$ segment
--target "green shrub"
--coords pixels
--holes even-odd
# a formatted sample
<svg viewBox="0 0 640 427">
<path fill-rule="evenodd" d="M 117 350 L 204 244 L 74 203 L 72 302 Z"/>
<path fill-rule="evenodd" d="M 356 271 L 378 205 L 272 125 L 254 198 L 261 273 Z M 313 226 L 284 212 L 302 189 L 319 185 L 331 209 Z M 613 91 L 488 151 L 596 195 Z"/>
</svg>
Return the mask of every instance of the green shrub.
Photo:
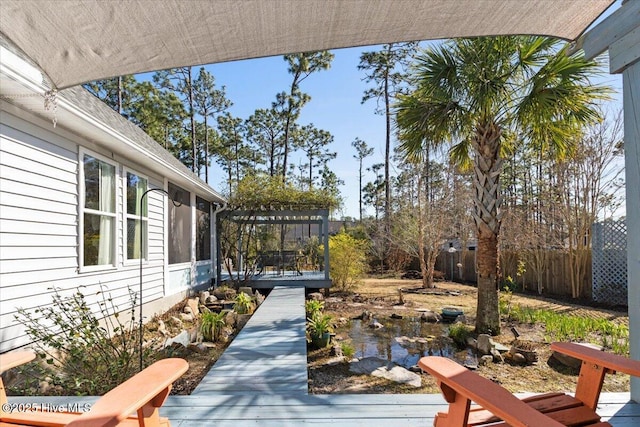
<svg viewBox="0 0 640 427">
<path fill-rule="evenodd" d="M 83 294 L 79 289 L 70 296 L 62 296 L 57 288 L 53 288 L 52 304 L 41 306 L 33 310 L 18 309 L 16 320 L 24 325 L 27 333 L 34 343 L 36 354 L 47 363 L 39 374 L 42 381 L 47 377 L 51 378 L 50 384 L 62 387 L 65 392 L 80 395 L 102 395 L 138 372 L 140 350 L 145 361 L 151 356 L 150 346 L 140 349 L 139 342 L 140 335 L 136 328 L 135 310 L 137 306 L 135 292 L 129 290 L 129 319 L 125 321 L 121 320 L 121 312 L 110 297 L 102 291 L 98 293 L 102 299 L 98 302 L 101 318 L 105 319 L 102 326 L 92 311 Z"/>
<path fill-rule="evenodd" d="M 306 317 L 308 318 L 312 318 L 317 312 L 321 312 L 324 308 L 324 303 L 323 301 L 313 300 L 307 300 L 305 303 L 305 307 Z"/>
<path fill-rule="evenodd" d="M 367 241 L 357 239 L 346 233 L 342 232 L 329 238 L 330 275 L 336 290 L 345 292 L 352 291 L 360 283 L 360 279 L 366 271 L 367 267 L 366 259 Z"/>
<path fill-rule="evenodd" d="M 211 342 L 215 342 L 219 340 L 221 335 L 222 329 L 225 325 L 225 320 L 226 312 L 215 313 L 210 311 L 206 311 L 202 314 L 201 319 L 200 330 L 202 334 L 204 339 Z"/>
<path fill-rule="evenodd" d="M 235 298 L 234 311 L 238 314 L 253 314 L 254 306 L 252 298 L 244 292 L 240 292 Z"/>
<path fill-rule="evenodd" d="M 456 344 L 461 347 L 467 347 L 467 339 L 472 333 L 472 329 L 464 324 L 459 322 L 450 326 L 449 331 L 449 337 L 453 339 Z"/>
</svg>

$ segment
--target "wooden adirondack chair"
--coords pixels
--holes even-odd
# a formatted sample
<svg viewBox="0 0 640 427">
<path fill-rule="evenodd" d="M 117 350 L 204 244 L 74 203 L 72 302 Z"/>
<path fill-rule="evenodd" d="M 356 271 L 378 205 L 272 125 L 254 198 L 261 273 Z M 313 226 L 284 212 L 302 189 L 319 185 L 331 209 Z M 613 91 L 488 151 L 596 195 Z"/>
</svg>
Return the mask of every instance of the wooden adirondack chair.
<svg viewBox="0 0 640 427">
<path fill-rule="evenodd" d="M 445 427 L 490 426 L 537 427 L 584 426 L 597 427 L 611 426 L 608 422 L 600 422 L 600 417 L 595 411 L 604 380 L 605 374 L 617 371 L 640 377 L 640 362 L 572 343 L 553 343 L 550 349 L 583 360 L 574 397 L 563 393 L 548 393 L 520 400 L 499 385 L 469 370 L 447 358 L 430 356 L 421 358 L 418 364 L 422 369 L 435 377 L 450 408 L 447 413 L 438 413 L 434 421 L 434 427 Z M 471 401 L 475 402 L 478 406 L 471 407 Z"/>
<path fill-rule="evenodd" d="M 170 426 L 168 419 L 159 417 L 158 411 L 168 396 L 173 382 L 181 376 L 188 368 L 188 364 L 184 359 L 172 358 L 161 360 L 153 364 L 101 397 L 88 412 L 82 413 L 31 411 L 13 411 L 7 399 L 4 387 L 0 378 L 0 402 L 2 406 L 0 414 L 0 427 L 19 426 L 75 427 L 124 426 L 151 427 Z M 26 351 L 21 351 L 0 355 L 0 372 L 30 361 L 34 359 L 34 353 Z"/>
</svg>

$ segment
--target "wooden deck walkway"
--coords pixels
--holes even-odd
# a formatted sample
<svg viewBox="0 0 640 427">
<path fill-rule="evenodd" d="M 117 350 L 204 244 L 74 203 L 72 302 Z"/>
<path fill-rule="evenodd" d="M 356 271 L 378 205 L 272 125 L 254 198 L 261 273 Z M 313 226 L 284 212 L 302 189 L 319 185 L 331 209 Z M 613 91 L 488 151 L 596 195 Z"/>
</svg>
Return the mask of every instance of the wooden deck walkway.
<svg viewBox="0 0 640 427">
<path fill-rule="evenodd" d="M 368 427 L 399 427 L 432 426 L 435 413 L 446 409 L 445 401 L 440 394 L 375 395 L 371 394 L 319 395 L 308 394 L 306 356 L 304 301 L 304 288 L 287 286 L 275 288 L 197 388 L 191 396 L 170 396 L 159 412 L 170 419 L 173 427 L 197 427 L 214 426 L 218 427 L 257 426 L 269 427 L 298 426 Z M 597 412 L 615 427 L 640 427 L 640 404 L 630 402 L 629 393 L 602 393 Z M 51 405 L 79 405 L 96 402 L 96 397 L 40 397 L 10 397 L 11 403 L 45 403 Z"/>
<path fill-rule="evenodd" d="M 305 287 L 291 287 L 275 287 L 263 303 L 256 311 L 248 322 L 193 392 L 191 396 L 208 396 L 212 394 L 253 395 L 296 394 L 307 394 L 308 386 L 307 359 L 305 328 Z"/>
</svg>

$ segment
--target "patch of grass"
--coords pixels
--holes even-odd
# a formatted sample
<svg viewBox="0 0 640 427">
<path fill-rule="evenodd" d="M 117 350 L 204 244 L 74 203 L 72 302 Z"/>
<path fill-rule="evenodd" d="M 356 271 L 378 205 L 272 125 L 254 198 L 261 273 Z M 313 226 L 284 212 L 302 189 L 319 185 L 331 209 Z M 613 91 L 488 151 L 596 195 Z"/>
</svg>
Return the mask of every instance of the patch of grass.
<svg viewBox="0 0 640 427">
<path fill-rule="evenodd" d="M 343 354 L 345 358 L 350 359 L 352 359 L 355 353 L 355 347 L 349 342 L 342 342 L 341 345 L 341 349 Z"/>
<path fill-rule="evenodd" d="M 600 345 L 611 350 L 616 353 L 625 355 L 629 353 L 629 330 L 627 326 L 616 323 L 606 319 L 575 316 L 570 316 L 547 309 L 535 309 L 530 307 L 518 305 L 513 306 L 504 304 L 501 308 L 501 313 L 511 320 L 523 323 L 544 325 L 546 342 L 559 341 L 585 341 Z"/>
</svg>

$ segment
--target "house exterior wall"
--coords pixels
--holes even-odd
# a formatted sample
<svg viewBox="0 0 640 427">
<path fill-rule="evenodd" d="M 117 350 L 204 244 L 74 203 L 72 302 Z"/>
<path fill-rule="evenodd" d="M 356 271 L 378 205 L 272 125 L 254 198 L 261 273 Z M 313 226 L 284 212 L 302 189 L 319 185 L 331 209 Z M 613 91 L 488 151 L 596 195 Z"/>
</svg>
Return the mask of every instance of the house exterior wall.
<svg viewBox="0 0 640 427">
<path fill-rule="evenodd" d="M 127 171 L 141 175 L 148 179 L 148 187 L 165 189 L 169 180 L 129 159 L 120 156 L 59 126 L 55 130 L 50 122 L 3 102 L 0 123 L 0 353 L 30 343 L 23 327 L 15 321 L 18 308 L 31 309 L 51 303 L 54 286 L 63 296 L 81 290 L 96 313 L 100 313 L 98 303 L 101 297 L 97 294 L 102 288 L 122 311 L 131 306 L 129 290 L 138 293 L 140 266 L 139 259 L 127 260 L 126 250 L 125 177 Z M 208 287 L 215 272 L 205 262 L 174 266 L 168 265 L 168 237 L 167 198 L 162 192 L 152 191 L 147 194 L 148 204 L 148 260 L 143 260 L 143 297 L 145 319 L 177 302 L 196 287 Z M 82 183 L 80 173 L 83 153 L 103 157 L 116 166 L 115 266 L 99 269 L 82 267 L 80 243 L 83 233 L 81 226 Z"/>
</svg>

